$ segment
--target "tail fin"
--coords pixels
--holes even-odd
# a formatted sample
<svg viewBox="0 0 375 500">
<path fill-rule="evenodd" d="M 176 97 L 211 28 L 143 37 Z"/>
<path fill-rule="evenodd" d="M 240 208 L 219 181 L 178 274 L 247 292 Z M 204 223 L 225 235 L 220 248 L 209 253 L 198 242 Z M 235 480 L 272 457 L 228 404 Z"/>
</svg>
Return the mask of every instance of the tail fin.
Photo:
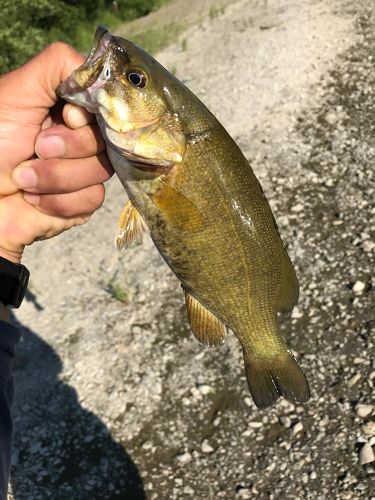
<svg viewBox="0 0 375 500">
<path fill-rule="evenodd" d="M 281 395 L 292 402 L 307 402 L 310 398 L 310 389 L 305 375 L 292 354 L 288 351 L 282 357 L 271 360 L 251 358 L 244 353 L 245 367 L 249 388 L 255 404 L 259 408 L 265 408 L 272 405 Z"/>
</svg>

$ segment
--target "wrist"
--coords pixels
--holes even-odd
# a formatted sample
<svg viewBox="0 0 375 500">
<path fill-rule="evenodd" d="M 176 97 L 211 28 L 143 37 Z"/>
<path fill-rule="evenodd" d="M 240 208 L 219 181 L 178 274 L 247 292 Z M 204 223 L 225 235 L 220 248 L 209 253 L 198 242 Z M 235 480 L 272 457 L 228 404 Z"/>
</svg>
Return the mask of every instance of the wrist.
<svg viewBox="0 0 375 500">
<path fill-rule="evenodd" d="M 0 257 L 2 257 L 14 263 L 18 264 L 21 262 L 22 254 L 21 252 L 12 251 L 5 248 L 0 245 Z"/>
<path fill-rule="evenodd" d="M 7 307 L 1 302 L 0 303 L 0 320 L 8 322 L 10 321 L 9 315 L 9 311 Z"/>
</svg>

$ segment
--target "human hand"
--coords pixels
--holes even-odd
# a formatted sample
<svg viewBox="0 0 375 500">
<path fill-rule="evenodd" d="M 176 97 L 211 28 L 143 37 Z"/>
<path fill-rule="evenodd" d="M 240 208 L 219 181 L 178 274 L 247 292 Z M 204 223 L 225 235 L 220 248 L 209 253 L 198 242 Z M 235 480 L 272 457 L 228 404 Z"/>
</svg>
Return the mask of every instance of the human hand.
<svg viewBox="0 0 375 500">
<path fill-rule="evenodd" d="M 93 122 L 94 116 L 81 109 L 68 103 L 60 112 L 55 106 L 58 99 L 55 92 L 60 83 L 70 75 L 73 69 L 82 64 L 83 58 L 73 49 L 62 43 L 56 43 L 51 45 L 23 66 L 0 77 L 0 149 L 1 153 L 0 174 L 0 256 L 20 263 L 24 247 L 39 239 L 50 238 L 72 227 L 86 222 L 92 213 L 101 206 L 104 199 L 104 189 L 103 182 L 109 178 L 113 172 L 106 155 L 104 142 L 97 126 Z"/>
</svg>

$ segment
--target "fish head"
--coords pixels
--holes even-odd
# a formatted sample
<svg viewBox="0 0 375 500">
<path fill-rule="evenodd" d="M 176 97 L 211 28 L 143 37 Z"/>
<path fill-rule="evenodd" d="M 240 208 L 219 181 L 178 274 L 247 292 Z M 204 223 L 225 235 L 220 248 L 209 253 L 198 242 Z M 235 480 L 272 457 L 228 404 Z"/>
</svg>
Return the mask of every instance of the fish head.
<svg viewBox="0 0 375 500">
<path fill-rule="evenodd" d="M 182 84 L 145 51 L 130 41 L 112 35 L 105 27 L 99 27 L 96 32 L 92 49 L 83 65 L 73 71 L 72 75 L 61 84 L 58 93 L 63 99 L 85 107 L 90 112 L 95 114 L 107 144 L 107 149 L 114 151 L 116 155 L 141 165 L 159 166 L 166 168 L 182 161 L 186 146 L 186 137 L 178 110 L 182 108 L 177 96 L 182 94 L 173 90 Z"/>
</svg>

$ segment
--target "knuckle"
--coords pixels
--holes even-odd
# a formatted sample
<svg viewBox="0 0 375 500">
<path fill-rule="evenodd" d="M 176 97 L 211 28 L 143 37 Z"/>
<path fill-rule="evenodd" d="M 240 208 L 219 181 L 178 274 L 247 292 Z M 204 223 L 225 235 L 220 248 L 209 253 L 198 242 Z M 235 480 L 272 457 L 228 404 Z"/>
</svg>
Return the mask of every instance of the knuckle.
<svg viewBox="0 0 375 500">
<path fill-rule="evenodd" d="M 89 200 L 90 212 L 92 212 L 98 210 L 102 205 L 104 201 L 105 197 L 105 190 L 103 184 L 98 184 L 100 185 L 93 186 L 90 190 Z"/>
<path fill-rule="evenodd" d="M 61 56 L 59 57 L 65 56 L 70 53 L 70 54 L 74 51 L 69 45 L 64 42 L 58 41 L 54 42 L 53 42 L 46 47 L 45 52 L 52 55 L 57 56 Z"/>
</svg>

